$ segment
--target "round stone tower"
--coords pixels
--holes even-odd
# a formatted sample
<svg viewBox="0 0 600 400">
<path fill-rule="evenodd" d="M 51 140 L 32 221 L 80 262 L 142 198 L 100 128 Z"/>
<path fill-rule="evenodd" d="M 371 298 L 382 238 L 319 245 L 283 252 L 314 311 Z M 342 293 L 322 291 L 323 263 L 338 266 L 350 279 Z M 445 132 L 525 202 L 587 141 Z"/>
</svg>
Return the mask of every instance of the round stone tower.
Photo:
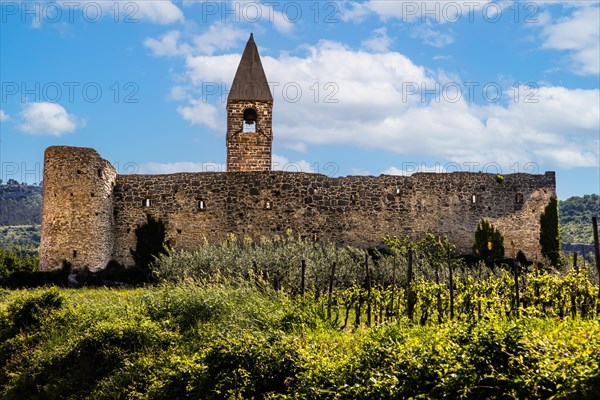
<svg viewBox="0 0 600 400">
<path fill-rule="evenodd" d="M 252 33 L 247 43 L 237 70 L 227 102 L 227 172 L 258 172 L 271 170 L 272 132 L 272 114 L 273 100 Z"/>
<path fill-rule="evenodd" d="M 110 260 L 112 254 L 114 238 L 114 225 L 112 192 L 117 174 L 113 166 L 107 161 L 101 158 L 95 150 L 87 148 L 55 146 L 46 149 L 44 164 L 42 226 L 40 252 L 40 270 L 60 269 L 64 261 L 70 262 L 74 269 L 82 269 L 86 267 L 93 271 L 104 268 Z"/>
</svg>

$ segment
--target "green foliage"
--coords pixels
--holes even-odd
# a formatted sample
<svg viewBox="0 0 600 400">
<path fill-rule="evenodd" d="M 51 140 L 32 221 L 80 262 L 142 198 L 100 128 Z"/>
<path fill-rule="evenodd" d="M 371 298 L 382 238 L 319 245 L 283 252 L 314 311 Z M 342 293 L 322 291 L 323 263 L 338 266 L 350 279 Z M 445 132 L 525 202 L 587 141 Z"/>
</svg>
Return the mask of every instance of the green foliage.
<svg viewBox="0 0 600 400">
<path fill-rule="evenodd" d="M 55 289 L 36 294 L 36 293 L 16 299 L 7 305 L 5 314 L 0 315 L 0 340 L 5 340 L 16 335 L 20 331 L 38 328 L 44 315 L 47 313 L 60 308 L 64 302 L 64 297 Z"/>
<path fill-rule="evenodd" d="M 572 243 L 593 244 L 593 233 L 591 219 L 594 216 L 600 217 L 600 197 L 596 194 L 592 194 L 581 197 L 572 197 L 566 200 L 559 202 L 560 216 L 560 228 L 561 241 L 564 243 Z"/>
<path fill-rule="evenodd" d="M 167 285 L 129 290 L 93 289 L 74 290 L 60 289 L 21 291 L 0 291 L 0 317 L 2 337 L 0 347 L 0 398 L 9 400 L 34 399 L 243 399 L 319 399 L 342 398 L 346 399 L 451 398 L 463 399 L 520 398 L 592 399 L 600 389 L 600 325 L 596 320 L 540 318 L 527 313 L 519 321 L 496 314 L 470 321 L 455 320 L 436 325 L 415 326 L 402 319 L 375 327 L 341 331 L 336 327 L 326 324 L 316 311 L 322 306 L 312 295 L 296 299 L 263 287 L 236 282 L 234 286 L 219 284 L 198 285 L 190 284 Z M 567 291 L 584 283 L 581 271 L 568 278 L 551 277 L 547 289 L 570 278 L 563 286 Z"/>
<path fill-rule="evenodd" d="M 490 261 L 504 259 L 504 251 L 503 238 L 501 234 L 492 224 L 481 218 L 475 233 L 474 243 L 472 249 L 474 254 L 480 259 Z"/>
<path fill-rule="evenodd" d="M 154 258 L 166 253 L 165 244 L 165 225 L 161 220 L 157 220 L 148 214 L 146 223 L 137 227 L 135 231 L 136 237 L 137 238 L 135 250 L 131 250 L 132 257 L 136 265 L 145 269 L 148 271 L 148 276 L 150 276 L 150 268 Z"/>
<path fill-rule="evenodd" d="M 24 225 L 22 226 L 0 226 L 0 249 L 8 250 L 24 258 L 28 256 L 36 256 L 38 255 L 41 236 L 40 235 L 40 225 Z"/>
<path fill-rule="evenodd" d="M 289 231 L 285 236 L 263 237 L 256 243 L 247 237 L 242 243 L 232 236 L 222 244 L 213 244 L 205 242 L 192 252 L 181 251 L 160 255 L 153 266 L 153 271 L 156 278 L 162 281 L 179 282 L 189 280 L 205 282 L 227 282 L 250 279 L 261 279 L 276 288 L 284 288 L 297 294 L 300 290 L 299 267 L 301 260 L 306 260 L 306 274 L 307 290 L 313 290 L 318 293 L 323 293 L 327 290 L 330 273 L 333 263 L 336 263 L 336 282 L 345 287 L 350 287 L 360 279 L 364 269 L 362 265 L 366 252 L 350 247 L 339 247 L 332 243 L 316 243 L 308 239 L 296 238 Z"/>
<path fill-rule="evenodd" d="M 10 251 L 0 248 L 0 279 L 4 278 L 8 276 L 14 272 L 21 271 L 36 271 L 38 266 L 38 257 L 28 256 L 22 258 L 18 255 Z"/>
<path fill-rule="evenodd" d="M 561 254 L 560 235 L 560 230 L 558 213 L 558 202 L 556 198 L 552 196 L 540 217 L 540 234 L 539 241 L 542 253 L 550 262 L 552 266 L 559 266 L 559 262 Z"/>
</svg>

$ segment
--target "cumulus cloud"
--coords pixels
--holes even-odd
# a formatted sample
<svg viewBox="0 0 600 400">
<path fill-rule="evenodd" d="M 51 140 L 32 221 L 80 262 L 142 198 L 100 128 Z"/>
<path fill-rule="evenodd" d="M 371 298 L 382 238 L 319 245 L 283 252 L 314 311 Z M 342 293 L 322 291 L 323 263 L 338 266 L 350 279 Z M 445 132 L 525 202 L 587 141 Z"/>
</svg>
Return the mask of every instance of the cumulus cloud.
<svg viewBox="0 0 600 400">
<path fill-rule="evenodd" d="M 141 164 L 136 172 L 140 174 L 171 174 L 185 172 L 224 172 L 226 168 L 225 164 L 222 163 L 208 162 L 203 163 L 187 162 L 163 163 L 153 162 L 149 162 Z"/>
<path fill-rule="evenodd" d="M 383 28 L 376 29 L 373 33 L 372 37 L 362 42 L 362 46 L 373 51 L 378 52 L 383 52 L 388 51 L 390 46 L 392 45 L 393 41 L 387 34 L 387 28 L 383 27 Z"/>
<path fill-rule="evenodd" d="M 8 121 L 10 118 L 10 116 L 1 109 L 0 110 L 0 121 Z"/>
<path fill-rule="evenodd" d="M 193 125 L 198 124 L 206 126 L 213 129 L 217 129 L 222 128 L 221 120 L 220 122 L 217 109 L 212 105 L 204 101 L 195 99 L 189 99 L 189 105 L 184 106 L 180 106 L 176 109 L 182 117 Z"/>
<path fill-rule="evenodd" d="M 129 0 L 120 0 L 121 2 L 129 4 L 130 3 L 135 3 L 139 8 L 140 20 L 160 24 L 169 24 L 183 21 L 184 17 L 183 12 L 171 1 L 138 1 L 132 2 Z"/>
<path fill-rule="evenodd" d="M 440 164 L 428 165 L 424 163 L 406 162 L 400 167 L 393 166 L 381 172 L 381 174 L 386 175 L 406 176 L 410 176 L 415 173 L 441 173 L 448 172 L 445 166 Z"/>
<path fill-rule="evenodd" d="M 581 75 L 596 75 L 600 73 L 600 24 L 598 23 L 600 19 L 600 8 L 597 4 L 592 6 L 583 6 L 577 7 L 571 16 L 562 18 L 557 21 L 548 23 L 543 29 L 542 36 L 544 40 L 543 47 L 549 49 L 561 50 L 568 51 L 574 72 Z"/>
<path fill-rule="evenodd" d="M 181 32 L 174 30 L 166 33 L 158 39 L 154 38 L 145 38 L 144 45 L 151 50 L 155 56 L 169 56 L 167 57 L 180 56 L 211 55 L 217 51 L 224 51 L 239 47 L 242 42 L 248 39 L 248 35 L 246 31 L 241 30 L 232 25 L 221 22 L 217 22 L 210 26 L 204 33 L 197 35 L 192 35 L 188 43 L 181 41 Z"/>
<path fill-rule="evenodd" d="M 535 91 L 525 87 L 515 88 L 522 96 L 516 102 L 508 88 L 503 88 L 505 97 L 497 103 L 473 104 L 467 96 L 468 90 L 459 79 L 444 72 L 429 71 L 398 52 L 386 51 L 375 53 L 353 49 L 341 43 L 321 40 L 318 44 L 304 46 L 305 53 L 292 55 L 283 53 L 275 57 L 263 55 L 262 60 L 274 96 L 275 106 L 273 129 L 279 146 L 301 150 L 310 145 L 350 145 L 387 151 L 409 156 L 422 156 L 455 162 L 497 163 L 506 166 L 527 162 L 546 163 L 565 167 L 598 166 L 598 132 L 600 128 L 600 103 L 599 90 L 577 90 L 554 86 L 541 87 Z M 208 81 L 229 87 L 241 55 L 237 54 L 187 56 L 185 60 L 187 84 L 198 89 Z M 221 130 L 225 123 L 224 97 L 217 97 L 206 102 L 188 97 L 189 104 L 178 109 L 186 120 Z M 462 90 L 461 96 L 455 100 L 442 95 L 441 101 L 422 100 L 421 95 L 409 91 L 407 83 L 434 89 L 436 82 L 444 83 L 454 79 Z"/>
<path fill-rule="evenodd" d="M 56 3 L 64 5 L 63 15 L 73 9 L 78 8 L 85 10 L 86 20 L 94 20 L 102 18 L 106 18 L 128 23 L 143 22 L 164 25 L 184 21 L 184 15 L 180 8 L 172 1 L 168 0 L 153 1 L 141 0 L 121 0 L 105 1 L 91 0 L 65 1 L 61 0 Z M 34 20 L 33 27 L 39 27 L 39 21 L 45 20 L 41 16 Z M 44 7 L 39 7 L 40 12 L 44 12 Z"/>
<path fill-rule="evenodd" d="M 239 29 L 234 26 L 223 23 L 215 23 L 209 27 L 208 31 L 200 35 L 196 36 L 193 40 L 195 47 L 200 54 L 207 54 L 212 55 L 215 51 L 219 50 L 221 51 L 239 47 L 240 43 L 248 39 L 248 35 L 246 31 Z"/>
<path fill-rule="evenodd" d="M 291 20 L 291 18 L 296 18 L 292 15 L 289 17 L 281 12 L 275 10 L 272 5 L 267 4 L 270 2 L 261 3 L 255 0 L 244 0 L 233 3 L 240 5 L 238 19 L 244 21 L 249 22 L 253 22 L 261 20 L 266 20 L 272 22 L 276 30 L 281 33 L 288 34 L 292 32 L 294 25 Z"/>
<path fill-rule="evenodd" d="M 47 102 L 41 102 L 26 104 L 20 114 L 20 118 L 21 122 L 17 125 L 17 129 L 24 133 L 34 135 L 49 135 L 58 137 L 71 132 L 86 125 L 86 121 L 69 113 L 59 104 Z"/>
<path fill-rule="evenodd" d="M 449 33 L 444 33 L 433 29 L 429 26 L 425 25 L 416 25 L 412 31 L 412 36 L 415 38 L 419 38 L 425 44 L 435 47 L 441 48 L 453 43 L 454 39 L 453 35 Z"/>
<path fill-rule="evenodd" d="M 369 15 L 373 14 L 378 16 L 383 21 L 394 19 L 407 23 L 428 21 L 438 23 L 452 23 L 464 19 L 470 20 L 474 16 L 470 14 L 484 9 L 490 0 L 471 1 L 467 0 L 450 1 L 444 0 L 432 0 L 424 2 L 419 2 L 412 0 L 396 0 L 392 1 L 384 0 L 369 0 L 365 2 L 343 2 L 340 9 L 342 20 L 349 21 L 360 22 Z M 486 10 L 486 16 L 493 17 L 492 13 L 496 9 Z"/>
<path fill-rule="evenodd" d="M 184 50 L 179 48 L 178 43 L 180 36 L 180 31 L 169 31 L 160 38 L 161 39 L 149 38 L 145 39 L 144 44 L 147 48 L 151 49 L 154 55 L 159 56 L 176 56 L 181 55 Z"/>
<path fill-rule="evenodd" d="M 311 173 L 320 172 L 317 170 L 315 170 L 314 166 L 307 161 L 303 160 L 295 161 L 291 161 L 286 157 L 281 155 L 273 154 L 272 157 L 272 169 L 274 170 L 290 172 L 298 172 Z"/>
</svg>

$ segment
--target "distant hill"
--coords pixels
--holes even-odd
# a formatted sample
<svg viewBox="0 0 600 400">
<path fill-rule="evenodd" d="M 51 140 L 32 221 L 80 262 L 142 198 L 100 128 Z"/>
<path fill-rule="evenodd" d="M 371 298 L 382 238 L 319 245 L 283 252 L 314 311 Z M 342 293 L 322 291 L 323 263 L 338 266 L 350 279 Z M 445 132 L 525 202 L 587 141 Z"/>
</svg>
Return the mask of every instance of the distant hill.
<svg viewBox="0 0 600 400">
<path fill-rule="evenodd" d="M 561 241 L 566 244 L 570 243 L 593 244 L 593 233 L 591 220 L 593 216 L 600 218 L 600 197 L 596 194 L 579 197 L 572 197 L 566 200 L 559 202 L 560 219 L 561 227 Z"/>
<path fill-rule="evenodd" d="M 42 191 L 42 187 L 38 186 L 20 184 L 16 183 L 5 185 L 7 184 L 0 185 L 0 226 L 8 226 L 37 225 L 41 223 Z"/>
</svg>

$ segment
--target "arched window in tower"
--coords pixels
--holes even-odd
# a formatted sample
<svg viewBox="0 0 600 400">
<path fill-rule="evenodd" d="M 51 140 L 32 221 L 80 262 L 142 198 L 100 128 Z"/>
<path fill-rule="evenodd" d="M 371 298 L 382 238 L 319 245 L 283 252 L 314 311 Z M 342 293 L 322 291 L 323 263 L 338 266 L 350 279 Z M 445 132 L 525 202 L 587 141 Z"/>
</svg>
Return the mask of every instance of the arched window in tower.
<svg viewBox="0 0 600 400">
<path fill-rule="evenodd" d="M 243 132 L 246 133 L 256 133 L 257 127 L 256 129 L 257 123 L 257 115 L 256 111 L 252 108 L 248 108 L 244 110 L 243 119 Z"/>
</svg>

